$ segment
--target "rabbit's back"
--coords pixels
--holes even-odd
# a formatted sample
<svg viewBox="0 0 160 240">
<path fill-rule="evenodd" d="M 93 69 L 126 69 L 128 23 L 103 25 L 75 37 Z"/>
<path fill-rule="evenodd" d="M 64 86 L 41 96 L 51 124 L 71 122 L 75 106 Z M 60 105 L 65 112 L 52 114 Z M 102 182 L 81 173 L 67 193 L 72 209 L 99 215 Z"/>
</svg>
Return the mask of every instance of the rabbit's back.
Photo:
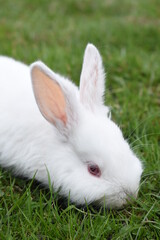
<svg viewBox="0 0 160 240">
<path fill-rule="evenodd" d="M 31 89 L 31 83 L 30 78 L 29 67 L 22 63 L 16 61 L 10 58 L 4 57 L 0 57 L 0 111 L 2 116 L 5 111 L 6 111 L 11 113 L 19 111 L 22 106 L 22 105 L 26 107 L 30 105 L 31 100 L 36 107 Z"/>
<path fill-rule="evenodd" d="M 39 113 L 34 97 L 31 84 L 30 74 L 29 67 L 22 63 L 10 58 L 4 57 L 0 57 L 0 134 L 4 129 L 8 130 L 11 126 L 14 130 L 15 126 L 19 127 L 23 125 L 26 126 L 29 122 L 37 117 L 43 119 Z"/>
</svg>

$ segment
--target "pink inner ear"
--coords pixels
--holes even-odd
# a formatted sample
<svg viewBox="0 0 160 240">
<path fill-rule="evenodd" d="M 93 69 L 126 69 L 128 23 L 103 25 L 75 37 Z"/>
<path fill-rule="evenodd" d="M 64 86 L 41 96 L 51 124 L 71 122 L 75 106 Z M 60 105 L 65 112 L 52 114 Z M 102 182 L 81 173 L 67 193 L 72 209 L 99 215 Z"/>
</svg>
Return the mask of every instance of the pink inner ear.
<svg viewBox="0 0 160 240">
<path fill-rule="evenodd" d="M 58 83 L 53 80 L 39 68 L 35 67 L 34 69 L 33 67 L 32 73 L 33 87 L 37 103 L 42 114 L 47 120 L 53 124 L 55 124 L 56 119 L 60 120 L 61 121 L 66 125 L 67 121 L 66 108 L 66 103 L 64 95 L 62 90 Z"/>
</svg>

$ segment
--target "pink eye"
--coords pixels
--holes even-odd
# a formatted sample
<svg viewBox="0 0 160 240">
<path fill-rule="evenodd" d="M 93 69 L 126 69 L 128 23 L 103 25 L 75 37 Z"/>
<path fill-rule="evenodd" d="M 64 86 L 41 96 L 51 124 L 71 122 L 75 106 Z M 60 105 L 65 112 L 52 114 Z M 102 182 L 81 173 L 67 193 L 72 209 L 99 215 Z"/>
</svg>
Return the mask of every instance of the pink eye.
<svg viewBox="0 0 160 240">
<path fill-rule="evenodd" d="M 100 177 L 101 176 L 101 172 L 98 166 L 99 165 L 94 164 L 90 164 L 89 163 L 88 168 L 89 173 L 97 177 Z"/>
</svg>

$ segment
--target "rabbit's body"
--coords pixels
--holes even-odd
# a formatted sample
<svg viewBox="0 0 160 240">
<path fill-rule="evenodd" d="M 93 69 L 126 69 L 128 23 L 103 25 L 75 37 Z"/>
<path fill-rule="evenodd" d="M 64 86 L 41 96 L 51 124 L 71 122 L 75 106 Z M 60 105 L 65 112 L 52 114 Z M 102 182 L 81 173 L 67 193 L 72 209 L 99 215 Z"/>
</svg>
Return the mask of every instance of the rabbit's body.
<svg viewBox="0 0 160 240">
<path fill-rule="evenodd" d="M 59 135 L 54 127 L 44 119 L 39 110 L 36 103 L 32 89 L 29 67 L 22 63 L 6 57 L 0 57 L 0 71 L 1 75 L 0 82 L 0 162 L 1 166 L 9 168 L 16 174 L 31 178 L 36 174 L 36 179 L 47 185 L 48 183 L 48 174 L 46 170 L 48 168 L 50 176 L 58 175 L 62 176 L 63 168 L 56 166 L 59 165 L 64 165 L 64 158 L 72 158 L 73 154 L 66 144 L 63 144 L 63 137 Z M 73 85 L 73 89 L 77 92 L 77 87 Z M 66 78 L 64 82 L 70 84 Z M 8 72 L 7 69 L 11 69 Z M 54 175 L 52 171 L 52 170 L 54 170 Z"/>
<path fill-rule="evenodd" d="M 102 64 L 100 56 L 96 48 L 92 45 L 88 45 L 85 54 L 81 78 L 80 90 L 70 81 L 53 72 L 42 63 L 38 62 L 32 65 L 30 78 L 30 68 L 23 64 L 7 57 L 0 57 L 0 166 L 9 168 L 16 174 L 31 178 L 35 175 L 35 178 L 44 184 L 48 186 L 48 171 L 55 190 L 60 189 L 60 194 L 67 197 L 69 193 L 71 201 L 77 204 L 85 204 L 85 200 L 89 203 L 97 201 L 102 205 L 105 198 L 106 207 L 121 207 L 126 201 L 128 194 L 136 197 L 142 170 L 141 164 L 137 157 L 133 154 L 128 145 L 125 141 L 120 130 L 106 115 L 108 108 L 103 105 L 104 80 L 104 76 Z"/>
</svg>

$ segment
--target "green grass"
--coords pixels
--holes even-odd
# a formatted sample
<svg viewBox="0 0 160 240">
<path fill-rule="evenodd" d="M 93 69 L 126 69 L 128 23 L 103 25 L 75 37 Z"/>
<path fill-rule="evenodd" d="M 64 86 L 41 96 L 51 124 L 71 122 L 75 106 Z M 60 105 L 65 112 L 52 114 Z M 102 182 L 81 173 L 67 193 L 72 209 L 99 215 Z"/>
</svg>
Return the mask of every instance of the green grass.
<svg viewBox="0 0 160 240">
<path fill-rule="evenodd" d="M 51 189 L 47 190 L 31 181 L 15 178 L 5 170 L 0 170 L 0 239 L 85 239 L 160 239 L 160 4 L 159 0 L 106 0 L 102 1 L 90 0 L 83 1 L 77 0 L 54 1 L 30 0 L 21 1 L 17 0 L 0 0 L 0 54 L 11 56 L 28 64 L 38 59 L 42 60 L 54 70 L 69 77 L 78 84 L 81 68 L 84 49 L 88 42 L 94 43 L 102 54 L 105 68 L 107 71 L 106 104 L 112 106 L 112 114 L 113 118 L 123 130 L 124 135 L 130 143 L 143 162 L 144 168 L 138 200 L 121 211 L 103 209 L 97 210 L 91 207 L 79 209 L 72 205 L 63 206 L 57 195 L 53 198 Z"/>
</svg>

